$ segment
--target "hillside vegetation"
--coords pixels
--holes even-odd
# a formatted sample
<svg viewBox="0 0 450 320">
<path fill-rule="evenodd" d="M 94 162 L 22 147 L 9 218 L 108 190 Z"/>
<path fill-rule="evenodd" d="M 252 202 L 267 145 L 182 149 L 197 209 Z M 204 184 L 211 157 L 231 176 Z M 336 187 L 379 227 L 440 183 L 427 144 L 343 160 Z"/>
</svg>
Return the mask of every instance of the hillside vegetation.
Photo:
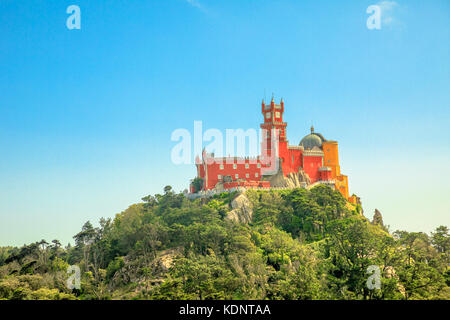
<svg viewBox="0 0 450 320">
<path fill-rule="evenodd" d="M 379 211 L 371 222 L 362 215 L 360 206 L 351 206 L 339 193 L 326 186 L 318 186 L 310 190 L 303 189 L 260 191 L 248 190 L 245 195 L 251 215 L 249 223 L 238 222 L 231 218 L 232 204 L 238 194 L 225 192 L 210 199 L 188 200 L 183 194 L 176 194 L 169 186 L 164 189 L 164 193 L 145 197 L 142 203 L 132 205 L 113 219 L 101 219 L 97 228 L 87 221 L 74 237 L 75 245 L 63 247 L 57 239 L 49 243 L 44 240 L 20 248 L 10 247 L 0 248 L 0 299 L 446 299 L 450 299 L 449 244 L 448 227 L 440 226 L 431 235 L 401 231 L 390 233 L 384 225 Z M 68 268 L 73 265 L 81 269 L 81 288 L 71 290 L 66 286 Z M 369 266 L 379 266 L 382 288 L 370 290 L 367 285 Z"/>
</svg>

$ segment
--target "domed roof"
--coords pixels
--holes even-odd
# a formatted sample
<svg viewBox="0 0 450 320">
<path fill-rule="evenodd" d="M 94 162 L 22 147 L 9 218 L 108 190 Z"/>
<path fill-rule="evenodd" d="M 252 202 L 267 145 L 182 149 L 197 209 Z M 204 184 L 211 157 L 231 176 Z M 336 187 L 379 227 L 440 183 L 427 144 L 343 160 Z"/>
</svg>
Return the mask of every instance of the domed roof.
<svg viewBox="0 0 450 320">
<path fill-rule="evenodd" d="M 322 143 L 326 141 L 326 139 L 319 133 L 315 133 L 314 131 L 314 127 L 311 127 L 311 134 L 310 134 L 306 136 L 300 141 L 299 145 L 304 147 L 304 149 L 314 149 L 312 148 L 317 147 L 321 148 L 322 147 Z"/>
</svg>

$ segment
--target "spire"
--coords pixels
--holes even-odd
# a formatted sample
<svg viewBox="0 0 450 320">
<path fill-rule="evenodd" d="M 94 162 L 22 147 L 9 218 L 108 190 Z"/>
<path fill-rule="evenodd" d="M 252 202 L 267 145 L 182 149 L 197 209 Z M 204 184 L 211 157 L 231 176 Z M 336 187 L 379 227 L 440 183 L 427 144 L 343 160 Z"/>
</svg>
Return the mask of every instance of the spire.
<svg viewBox="0 0 450 320">
<path fill-rule="evenodd" d="M 314 133 L 314 127 L 315 126 L 311 125 L 311 134 Z"/>
</svg>

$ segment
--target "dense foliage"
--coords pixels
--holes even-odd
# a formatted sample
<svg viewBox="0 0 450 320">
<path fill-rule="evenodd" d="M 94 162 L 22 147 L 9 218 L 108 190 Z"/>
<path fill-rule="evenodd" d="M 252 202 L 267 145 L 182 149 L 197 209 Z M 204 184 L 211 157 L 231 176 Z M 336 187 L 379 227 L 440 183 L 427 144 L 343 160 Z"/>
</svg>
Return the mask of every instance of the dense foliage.
<svg viewBox="0 0 450 320">
<path fill-rule="evenodd" d="M 361 213 L 361 208 L 351 205 L 337 192 L 325 186 L 318 186 L 310 190 L 302 189 L 262 191 L 247 190 L 246 195 L 251 204 L 253 216 L 250 224 L 239 223 L 226 218 L 236 193 L 224 193 L 208 199 L 189 200 L 182 194 L 176 194 L 168 185 L 162 194 L 143 198 L 143 203 L 133 205 L 113 219 L 101 219 L 97 228 L 87 221 L 74 237 L 75 245 L 63 248 L 58 240 L 48 243 L 44 240 L 19 248 L 11 247 L 0 247 L 0 299 L 450 299 L 449 281 L 450 239 L 447 226 L 440 226 L 431 234 L 397 231 L 391 234 L 383 224 L 379 211 L 371 223 Z M 81 288 L 70 290 L 66 284 L 68 267 L 77 265 L 81 271 Z M 370 276 L 367 272 L 369 266 L 379 266 L 381 278 L 381 289 L 369 289 L 367 283 Z"/>
</svg>

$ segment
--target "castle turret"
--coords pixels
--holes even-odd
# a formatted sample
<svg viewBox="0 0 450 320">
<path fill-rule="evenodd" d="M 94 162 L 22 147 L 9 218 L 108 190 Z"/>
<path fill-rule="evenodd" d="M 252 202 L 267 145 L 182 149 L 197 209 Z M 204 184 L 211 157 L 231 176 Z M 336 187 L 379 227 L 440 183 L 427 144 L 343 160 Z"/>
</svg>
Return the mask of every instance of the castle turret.
<svg viewBox="0 0 450 320">
<path fill-rule="evenodd" d="M 280 104 L 276 104 L 273 97 L 272 97 L 270 105 L 263 104 L 262 112 L 264 120 L 264 122 L 260 125 L 261 129 L 265 130 L 266 135 L 264 140 L 262 143 L 262 154 L 264 158 L 264 156 L 271 157 L 273 148 L 271 139 L 274 137 L 278 137 L 278 150 L 279 154 L 285 154 L 287 149 L 286 129 L 287 123 L 283 122 L 284 105 L 284 101 L 281 100 Z"/>
</svg>

